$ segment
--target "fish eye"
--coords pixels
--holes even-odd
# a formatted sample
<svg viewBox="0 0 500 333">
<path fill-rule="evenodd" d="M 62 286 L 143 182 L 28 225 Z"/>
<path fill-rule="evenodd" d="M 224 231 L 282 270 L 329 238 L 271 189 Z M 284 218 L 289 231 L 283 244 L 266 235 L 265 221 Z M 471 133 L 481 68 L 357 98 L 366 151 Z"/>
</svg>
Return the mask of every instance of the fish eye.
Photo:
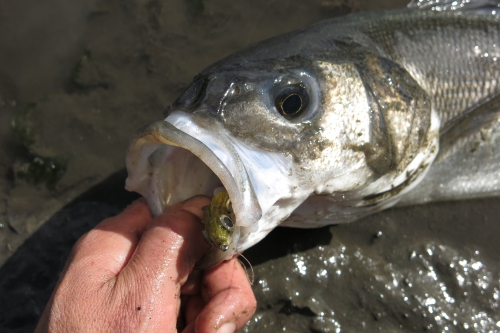
<svg viewBox="0 0 500 333">
<path fill-rule="evenodd" d="M 232 230 L 234 225 L 233 224 L 232 220 L 226 215 L 221 215 L 219 218 L 220 223 L 223 228 L 229 231 L 231 231 Z"/>
<path fill-rule="evenodd" d="M 309 101 L 309 96 L 307 92 L 303 87 L 299 86 L 289 86 L 281 90 L 276 97 L 275 101 L 275 105 L 280 114 L 286 118 L 291 119 L 296 117 L 303 113 L 303 111 L 307 108 Z"/>
<path fill-rule="evenodd" d="M 174 104 L 178 105 L 189 106 L 194 104 L 201 98 L 203 89 L 205 84 L 205 77 L 196 78 L 174 103 Z"/>
</svg>

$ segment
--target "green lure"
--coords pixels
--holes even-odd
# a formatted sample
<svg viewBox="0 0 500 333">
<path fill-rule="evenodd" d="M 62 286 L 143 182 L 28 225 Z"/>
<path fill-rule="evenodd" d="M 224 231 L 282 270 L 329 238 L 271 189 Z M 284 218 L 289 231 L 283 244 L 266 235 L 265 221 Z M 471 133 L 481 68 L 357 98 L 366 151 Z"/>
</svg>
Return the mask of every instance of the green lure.
<svg viewBox="0 0 500 333">
<path fill-rule="evenodd" d="M 232 241 L 234 229 L 233 220 L 234 216 L 229 196 L 227 192 L 222 192 L 215 195 L 211 201 L 210 205 L 202 207 L 204 214 L 203 221 L 205 225 L 205 229 L 203 233 L 208 242 L 222 251 L 226 251 L 229 247 Z"/>
</svg>

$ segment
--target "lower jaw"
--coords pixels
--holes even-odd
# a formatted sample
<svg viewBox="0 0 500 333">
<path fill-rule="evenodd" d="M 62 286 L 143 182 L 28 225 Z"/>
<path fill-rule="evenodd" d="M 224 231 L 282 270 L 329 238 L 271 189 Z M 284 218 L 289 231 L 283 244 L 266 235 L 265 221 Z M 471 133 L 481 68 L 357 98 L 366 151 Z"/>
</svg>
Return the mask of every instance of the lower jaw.
<svg viewBox="0 0 500 333">
<path fill-rule="evenodd" d="M 127 167 L 129 174 L 126 185 L 127 190 L 138 192 L 145 197 L 154 215 L 162 214 L 169 206 L 197 195 L 212 196 L 217 188 L 223 187 L 229 194 L 236 218 L 235 225 L 240 231 L 239 237 L 235 237 L 226 252 L 214 247 L 196 266 L 200 268 L 207 268 L 232 257 L 258 242 L 283 220 L 306 198 L 308 194 L 296 195 L 297 179 L 290 177 L 291 159 L 280 154 L 260 151 L 252 149 L 229 137 L 223 135 L 223 129 L 217 127 L 216 123 L 210 131 L 196 125 L 189 116 L 180 112 L 176 112 L 164 121 L 154 123 L 138 131 L 129 148 L 127 156 Z"/>
</svg>

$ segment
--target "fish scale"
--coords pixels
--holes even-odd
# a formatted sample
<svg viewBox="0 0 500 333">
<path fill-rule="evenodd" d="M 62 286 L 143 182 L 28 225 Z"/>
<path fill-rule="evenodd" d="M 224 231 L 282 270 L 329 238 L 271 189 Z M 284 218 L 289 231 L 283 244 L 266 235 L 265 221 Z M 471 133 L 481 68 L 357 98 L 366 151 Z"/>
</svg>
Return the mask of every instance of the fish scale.
<svg viewBox="0 0 500 333">
<path fill-rule="evenodd" d="M 476 16 L 472 18 L 456 13 L 450 13 L 445 16 L 441 13 L 416 11 L 413 15 L 401 15 L 385 20 L 380 24 L 375 23 L 367 30 L 367 34 L 383 47 L 384 51 L 394 60 L 403 65 L 430 95 L 443 125 L 483 99 L 493 95 L 499 90 L 498 79 L 500 72 L 500 44 L 500 20 L 495 16 Z M 422 57 L 419 50 L 426 50 L 426 56 Z M 387 34 L 388 29 L 391 33 Z"/>
</svg>

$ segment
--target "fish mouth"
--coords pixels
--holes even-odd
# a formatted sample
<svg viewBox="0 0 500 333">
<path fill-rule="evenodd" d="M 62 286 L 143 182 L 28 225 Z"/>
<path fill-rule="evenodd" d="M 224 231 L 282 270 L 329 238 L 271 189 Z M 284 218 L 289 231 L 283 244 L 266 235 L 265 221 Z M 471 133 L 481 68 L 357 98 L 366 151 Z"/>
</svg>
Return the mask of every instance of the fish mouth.
<svg viewBox="0 0 500 333">
<path fill-rule="evenodd" d="M 275 158 L 262 155 L 251 149 L 247 149 L 230 137 L 222 126 L 214 121 L 207 125 L 207 120 L 196 121 L 193 116 L 177 110 L 164 120 L 153 123 L 138 130 L 133 137 L 127 153 L 126 163 L 128 174 L 126 189 L 140 193 L 147 201 L 153 215 L 160 215 L 170 206 L 197 195 L 211 196 L 222 187 L 229 193 L 235 217 L 236 234 L 228 250 L 223 251 L 215 247 L 195 266 L 199 268 L 208 268 L 228 259 L 259 241 L 282 220 L 277 216 L 269 226 L 269 217 L 265 213 L 276 213 L 272 206 L 276 203 L 280 206 L 283 188 L 269 183 L 276 181 L 276 175 L 280 180 L 288 170 L 281 155 Z M 267 159 L 267 166 L 275 163 L 277 158 L 280 167 L 266 168 L 266 170 L 279 170 L 270 175 L 256 165 Z"/>
</svg>

